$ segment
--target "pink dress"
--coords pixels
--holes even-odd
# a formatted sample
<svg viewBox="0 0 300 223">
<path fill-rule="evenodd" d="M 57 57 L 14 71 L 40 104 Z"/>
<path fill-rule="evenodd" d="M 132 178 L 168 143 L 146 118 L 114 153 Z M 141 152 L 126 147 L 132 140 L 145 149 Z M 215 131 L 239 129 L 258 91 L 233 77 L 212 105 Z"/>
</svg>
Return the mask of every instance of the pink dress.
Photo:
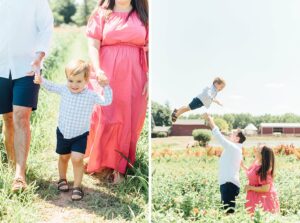
<svg viewBox="0 0 300 223">
<path fill-rule="evenodd" d="M 255 163 L 247 170 L 247 176 L 249 181 L 249 185 L 254 186 L 260 186 L 268 184 L 270 184 L 270 189 L 269 191 L 264 193 L 260 193 L 252 191 L 248 191 L 246 199 L 247 201 L 245 206 L 250 213 L 254 213 L 255 209 L 257 205 L 261 205 L 264 211 L 270 212 L 272 213 L 276 213 L 280 211 L 280 207 L 278 198 L 277 193 L 273 184 L 273 180 L 270 174 L 267 175 L 267 179 L 263 181 L 261 181 L 260 176 L 256 174 L 260 167 L 261 166 Z"/>
<path fill-rule="evenodd" d="M 113 12 L 106 18 L 104 9 L 101 9 L 92 16 L 87 27 L 87 36 L 101 41 L 100 56 L 100 66 L 107 76 L 110 81 L 110 85 L 113 91 L 113 101 L 110 106 L 102 107 L 96 106 L 92 116 L 90 133 L 85 157 L 89 157 L 87 172 L 99 172 L 105 168 L 110 168 L 124 174 L 127 168 L 129 159 L 132 164 L 135 162 L 137 142 L 141 132 L 145 118 L 147 106 L 147 96 L 142 94 L 143 89 L 147 81 L 147 60 L 146 56 L 147 36 L 147 29 L 140 20 L 135 12 L 126 20 L 128 13 L 120 12 Z M 96 91 L 101 90 L 97 84 L 95 78 L 91 77 L 90 88 Z"/>
</svg>

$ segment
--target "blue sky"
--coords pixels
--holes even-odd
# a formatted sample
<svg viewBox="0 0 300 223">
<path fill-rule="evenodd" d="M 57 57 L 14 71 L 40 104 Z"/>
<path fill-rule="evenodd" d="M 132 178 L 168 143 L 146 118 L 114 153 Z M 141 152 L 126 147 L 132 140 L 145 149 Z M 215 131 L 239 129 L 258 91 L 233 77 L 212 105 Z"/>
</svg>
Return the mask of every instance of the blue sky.
<svg viewBox="0 0 300 223">
<path fill-rule="evenodd" d="M 248 1 L 242 0 L 211 0 L 207 1 L 199 0 L 180 1 L 176 0 L 167 0 L 159 1 L 151 1 L 151 34 L 150 38 L 151 76 L 151 99 L 161 103 L 169 102 L 173 108 L 186 104 L 206 86 L 210 84 L 215 76 L 222 76 L 227 82 L 226 88 L 219 94 L 218 99 L 224 103 L 224 108 L 214 105 L 208 110 L 213 113 L 246 112 L 254 114 L 262 114 L 266 113 L 279 114 L 290 112 L 300 114 L 300 18 L 300 1 L 294 0 L 267 0 L 263 1 L 255 0 Z M 196 113 L 205 111 L 200 109 Z"/>
</svg>

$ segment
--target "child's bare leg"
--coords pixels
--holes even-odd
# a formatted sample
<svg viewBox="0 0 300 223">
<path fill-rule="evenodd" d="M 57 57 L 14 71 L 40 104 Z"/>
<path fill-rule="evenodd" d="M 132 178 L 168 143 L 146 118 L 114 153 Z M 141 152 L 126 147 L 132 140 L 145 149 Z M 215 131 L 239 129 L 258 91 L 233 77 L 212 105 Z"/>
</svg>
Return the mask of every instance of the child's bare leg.
<svg viewBox="0 0 300 223">
<path fill-rule="evenodd" d="M 177 118 L 184 113 L 190 111 L 191 110 L 189 106 L 184 106 L 180 107 L 177 111 L 176 116 Z"/>
<path fill-rule="evenodd" d="M 71 154 L 67 154 L 65 155 L 60 155 L 59 158 L 58 167 L 59 171 L 59 175 L 60 179 L 66 179 L 66 176 L 68 165 L 69 160 L 71 156 Z"/>
<path fill-rule="evenodd" d="M 83 162 L 84 154 L 76 152 L 72 152 L 71 157 L 72 162 L 73 166 L 74 178 L 74 188 L 76 187 L 80 187 L 81 185 L 82 180 L 83 176 Z"/>
</svg>

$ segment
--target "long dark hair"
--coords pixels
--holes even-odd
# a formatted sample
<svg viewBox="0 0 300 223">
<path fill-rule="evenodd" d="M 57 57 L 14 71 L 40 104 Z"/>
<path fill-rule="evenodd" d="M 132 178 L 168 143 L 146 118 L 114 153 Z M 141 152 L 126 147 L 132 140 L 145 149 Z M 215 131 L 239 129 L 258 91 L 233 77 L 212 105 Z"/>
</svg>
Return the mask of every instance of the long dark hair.
<svg viewBox="0 0 300 223">
<path fill-rule="evenodd" d="M 131 0 L 132 9 L 129 13 L 127 19 L 128 19 L 133 12 L 137 12 L 139 18 L 146 27 L 148 26 L 149 8 L 148 4 L 148 0 Z M 115 0 L 100 0 L 99 2 L 99 6 L 103 6 L 105 2 L 106 5 L 106 8 L 110 10 L 113 10 L 115 5 Z"/>
<path fill-rule="evenodd" d="M 263 146 L 261 151 L 262 159 L 262 164 L 257 173 L 262 181 L 267 179 L 268 172 L 271 171 L 271 175 L 273 178 L 275 162 L 275 158 L 274 153 L 272 149 L 266 146 Z"/>
</svg>

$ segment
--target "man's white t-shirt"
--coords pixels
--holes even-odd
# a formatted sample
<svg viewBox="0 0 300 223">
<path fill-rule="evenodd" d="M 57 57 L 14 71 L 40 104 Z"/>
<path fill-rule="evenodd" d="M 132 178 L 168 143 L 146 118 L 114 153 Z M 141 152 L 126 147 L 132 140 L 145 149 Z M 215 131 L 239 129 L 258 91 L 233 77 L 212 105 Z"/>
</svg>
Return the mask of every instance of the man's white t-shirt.
<svg viewBox="0 0 300 223">
<path fill-rule="evenodd" d="M 212 132 L 214 136 L 224 149 L 220 158 L 219 163 L 219 184 L 221 185 L 230 182 L 234 184 L 239 187 L 240 187 L 240 183 L 239 176 L 240 166 L 242 159 L 242 144 L 236 143 L 234 143 L 224 137 L 220 131 L 219 128 L 215 127 L 212 131 Z"/>
</svg>

